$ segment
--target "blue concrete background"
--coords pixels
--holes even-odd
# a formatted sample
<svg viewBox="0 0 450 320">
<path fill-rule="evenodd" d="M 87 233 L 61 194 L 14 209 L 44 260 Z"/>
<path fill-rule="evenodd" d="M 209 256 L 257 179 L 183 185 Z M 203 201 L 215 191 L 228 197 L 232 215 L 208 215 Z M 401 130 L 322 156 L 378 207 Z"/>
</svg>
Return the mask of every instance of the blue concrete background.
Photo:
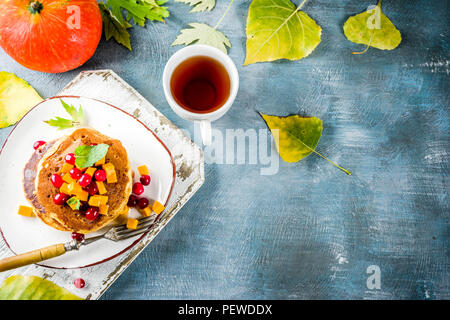
<svg viewBox="0 0 450 320">
<path fill-rule="evenodd" d="M 351 55 L 364 48 L 346 40 L 341 29 L 347 18 L 364 10 L 376 1 L 338 1 L 310 0 L 303 8 L 323 29 L 322 42 L 308 58 L 296 62 L 282 61 L 242 66 L 245 54 L 245 24 L 250 0 L 237 0 L 219 29 L 231 39 L 232 47 L 228 54 L 236 62 L 240 74 L 241 86 L 235 103 L 226 116 L 213 124 L 224 133 L 226 129 L 266 128 L 257 111 L 279 115 L 297 114 L 320 117 L 324 122 L 324 131 L 317 150 L 353 172 L 350 177 L 313 154 L 299 163 L 290 164 L 281 161 L 278 175 L 260 176 L 258 164 L 232 165 L 206 164 L 206 183 L 170 223 L 111 287 L 102 298 L 109 299 L 242 298 L 247 299 L 449 299 L 449 291 L 449 75 L 450 71 L 448 1 L 383 1 L 382 9 L 402 33 L 403 41 L 395 51 L 382 51 L 371 48 L 365 55 Z M 28 81 L 44 98 L 54 95 L 82 70 L 109 68 L 114 70 L 178 126 L 193 132 L 193 125 L 177 117 L 165 101 L 161 81 L 164 64 L 179 47 L 170 47 L 178 32 L 190 22 L 205 22 L 215 25 L 229 2 L 220 0 L 213 12 L 189 14 L 189 6 L 169 1 L 171 16 L 165 23 L 148 23 L 146 28 L 131 28 L 132 53 L 114 42 L 102 40 L 93 58 L 81 68 L 61 74 L 45 74 L 24 69 L 0 50 L 0 69 L 14 73 Z M 381 271 L 381 289 L 370 290 L 366 285 L 369 265 L 378 265 Z M 11 128 L 0 130 L 2 144 Z"/>
</svg>

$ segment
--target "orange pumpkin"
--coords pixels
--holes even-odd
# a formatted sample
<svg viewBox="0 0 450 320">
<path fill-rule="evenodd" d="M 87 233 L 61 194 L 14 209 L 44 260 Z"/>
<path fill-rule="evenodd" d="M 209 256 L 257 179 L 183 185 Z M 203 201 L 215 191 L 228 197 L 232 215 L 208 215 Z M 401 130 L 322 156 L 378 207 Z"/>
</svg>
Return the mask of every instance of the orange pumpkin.
<svg viewBox="0 0 450 320">
<path fill-rule="evenodd" d="M 0 0 L 0 45 L 8 55 L 27 68 L 39 71 L 54 73 L 63 72 L 77 68 L 87 61 L 94 53 L 100 40 L 102 31 L 102 21 L 100 11 L 96 0 Z"/>
</svg>

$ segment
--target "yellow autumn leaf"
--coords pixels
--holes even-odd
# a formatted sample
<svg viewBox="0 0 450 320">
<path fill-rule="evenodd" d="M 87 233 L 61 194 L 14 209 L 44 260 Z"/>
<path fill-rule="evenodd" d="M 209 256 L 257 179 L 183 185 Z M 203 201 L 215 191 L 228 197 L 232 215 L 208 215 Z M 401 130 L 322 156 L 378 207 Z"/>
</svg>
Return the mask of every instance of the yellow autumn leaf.
<svg viewBox="0 0 450 320">
<path fill-rule="evenodd" d="M 317 146 L 321 136 L 323 128 L 323 124 L 322 120 L 316 117 L 302 117 L 298 115 L 293 115 L 284 117 L 262 114 L 261 115 L 274 136 L 275 144 L 279 154 L 282 159 L 287 162 L 297 162 L 303 159 L 312 153 L 316 154 L 328 161 L 349 175 L 352 175 L 349 171 L 341 167 L 319 153 L 315 149 Z"/>
<path fill-rule="evenodd" d="M 30 109 L 43 100 L 35 90 L 24 80 L 9 72 L 1 71 L 0 74 L 0 129 L 14 124 L 27 113 Z"/>
<path fill-rule="evenodd" d="M 363 51 L 354 53 L 365 53 L 370 46 L 382 50 L 394 50 L 402 41 L 401 33 L 389 19 L 381 10 L 381 1 L 379 1 L 377 5 L 369 7 L 368 10 L 356 15 L 350 17 L 345 23 L 343 27 L 344 33 L 348 40 L 358 44 L 365 44 L 367 48 Z"/>
<path fill-rule="evenodd" d="M 280 59 L 299 60 L 311 54 L 321 41 L 322 28 L 304 12 L 300 10 L 307 1 L 303 0 L 297 7 L 289 0 L 253 0 L 250 5 L 248 14 L 246 30 L 247 40 L 246 44 L 247 52 L 244 65 L 260 62 L 272 61 Z"/>
<path fill-rule="evenodd" d="M 0 300 L 83 300 L 83 299 L 71 293 L 67 290 L 59 286 L 48 280 L 35 276 L 31 276 L 13 275 L 4 280 L 4 281 L 0 287 Z"/>
<path fill-rule="evenodd" d="M 296 162 L 301 160 L 312 153 L 316 147 L 320 139 L 323 128 L 322 124 L 322 120 L 316 117 L 302 117 L 298 115 L 294 115 L 285 117 L 281 117 L 261 114 L 266 123 L 273 134 L 278 136 L 275 140 L 276 147 L 282 159 L 287 162 Z M 273 131 L 277 129 L 277 133 Z"/>
</svg>

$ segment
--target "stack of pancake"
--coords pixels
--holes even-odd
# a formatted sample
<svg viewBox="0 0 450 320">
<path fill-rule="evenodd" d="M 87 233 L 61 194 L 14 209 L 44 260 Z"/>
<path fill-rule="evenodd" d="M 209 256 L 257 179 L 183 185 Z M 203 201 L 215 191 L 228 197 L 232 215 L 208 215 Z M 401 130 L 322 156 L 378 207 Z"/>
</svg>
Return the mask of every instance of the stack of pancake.
<svg viewBox="0 0 450 320">
<path fill-rule="evenodd" d="M 33 207 L 36 215 L 46 224 L 59 230 L 86 234 L 97 230 L 111 223 L 121 214 L 127 211 L 127 203 L 132 187 L 132 172 L 129 160 L 125 149 L 120 141 L 106 136 L 91 128 L 81 128 L 75 130 L 69 135 L 54 141 L 48 142 L 35 152 L 24 168 L 24 188 L 26 197 Z M 65 154 L 74 153 L 76 148 L 81 145 L 93 145 L 103 143 L 110 146 L 104 160 L 114 165 L 118 182 L 105 184 L 107 191 L 109 209 L 107 215 L 101 215 L 93 221 L 87 219 L 81 210 L 73 210 L 67 205 L 56 205 L 53 201 L 53 197 L 60 191 L 52 185 L 50 178 L 52 174 L 60 172 L 65 160 Z"/>
</svg>

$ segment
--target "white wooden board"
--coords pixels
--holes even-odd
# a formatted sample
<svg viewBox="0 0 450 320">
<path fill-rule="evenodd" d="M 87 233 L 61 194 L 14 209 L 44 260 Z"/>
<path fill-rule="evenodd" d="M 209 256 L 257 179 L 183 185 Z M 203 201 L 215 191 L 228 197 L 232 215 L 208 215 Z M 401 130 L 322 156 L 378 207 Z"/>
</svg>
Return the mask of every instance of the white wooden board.
<svg viewBox="0 0 450 320">
<path fill-rule="evenodd" d="M 134 247 L 121 255 L 109 261 L 91 267 L 71 269 L 59 269 L 49 268 L 33 265 L 0 273 L 0 282 L 13 274 L 30 275 L 36 275 L 47 279 L 86 299 L 98 299 L 105 291 L 119 276 L 162 229 L 200 187 L 204 181 L 204 163 L 202 150 L 189 139 L 149 102 L 111 70 L 83 71 L 57 95 L 72 95 L 98 99 L 116 106 L 133 115 L 151 129 L 164 143 L 169 149 L 175 161 L 176 171 L 176 178 L 173 190 L 165 212 L 153 229 Z M 0 237 L 0 258 L 7 257 L 13 254 Z M 73 285 L 73 280 L 79 277 L 83 278 L 88 285 L 82 290 L 76 290 Z"/>
</svg>

